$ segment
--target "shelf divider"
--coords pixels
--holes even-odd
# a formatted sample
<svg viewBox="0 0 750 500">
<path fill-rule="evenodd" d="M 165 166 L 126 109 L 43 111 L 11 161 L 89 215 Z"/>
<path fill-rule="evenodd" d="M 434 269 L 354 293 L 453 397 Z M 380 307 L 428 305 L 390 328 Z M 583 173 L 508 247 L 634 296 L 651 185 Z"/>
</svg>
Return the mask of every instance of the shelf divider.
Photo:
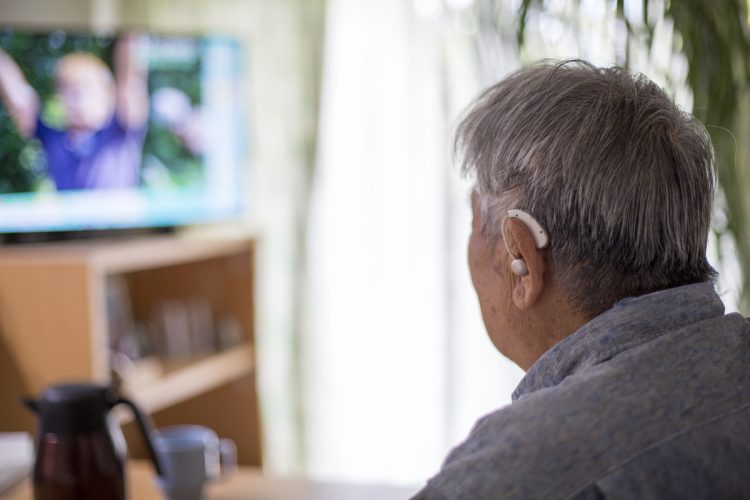
<svg viewBox="0 0 750 500">
<path fill-rule="evenodd" d="M 143 411 L 150 414 L 184 401 L 238 379 L 254 370 L 253 362 L 254 358 L 253 347 L 249 344 L 244 344 L 187 364 L 183 367 L 168 371 L 163 375 L 148 381 L 142 381 L 136 385 L 128 383 L 127 377 L 123 382 L 123 394 L 133 399 Z M 132 420 L 128 413 L 122 412 L 117 416 L 122 424 Z"/>
</svg>

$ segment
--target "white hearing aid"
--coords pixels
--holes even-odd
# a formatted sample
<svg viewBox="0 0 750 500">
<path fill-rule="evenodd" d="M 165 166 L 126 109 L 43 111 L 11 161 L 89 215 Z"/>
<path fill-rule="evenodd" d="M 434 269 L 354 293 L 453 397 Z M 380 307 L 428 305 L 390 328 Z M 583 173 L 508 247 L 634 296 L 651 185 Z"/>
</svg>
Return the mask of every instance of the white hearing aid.
<svg viewBox="0 0 750 500">
<path fill-rule="evenodd" d="M 546 232 L 536 220 L 535 218 L 526 212 L 516 209 L 508 210 L 506 217 L 520 220 L 527 228 L 531 233 L 535 241 L 536 247 L 538 249 L 542 249 L 547 247 L 549 242 L 549 238 Z"/>
<path fill-rule="evenodd" d="M 547 247 L 549 243 L 549 239 L 548 235 L 535 218 L 526 212 L 516 209 L 508 211 L 502 222 L 503 228 L 505 228 L 505 221 L 509 218 L 517 219 L 525 225 L 532 235 L 537 249 L 542 249 Z M 511 270 L 515 275 L 524 276 L 528 274 L 528 269 L 524 260 L 513 255 L 507 242 L 507 238 L 504 238 L 504 243 L 509 254 L 514 258 L 511 263 Z"/>
<path fill-rule="evenodd" d="M 516 275 L 520 276 L 524 276 L 528 274 L 528 269 L 526 264 L 524 260 L 520 258 L 515 258 L 511 263 L 511 271 Z"/>
</svg>

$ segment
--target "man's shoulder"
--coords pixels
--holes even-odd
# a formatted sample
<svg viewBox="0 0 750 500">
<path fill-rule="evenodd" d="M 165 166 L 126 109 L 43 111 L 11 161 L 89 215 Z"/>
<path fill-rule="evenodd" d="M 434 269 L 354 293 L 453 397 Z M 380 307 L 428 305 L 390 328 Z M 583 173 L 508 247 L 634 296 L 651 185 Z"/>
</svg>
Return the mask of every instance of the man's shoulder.
<svg viewBox="0 0 750 500">
<path fill-rule="evenodd" d="M 466 441 L 452 451 L 439 474 L 431 480 L 419 499 L 566 498 L 607 498 L 610 494 L 624 498 L 659 497 L 707 498 L 719 496 L 729 498 L 735 493 L 750 490 L 750 480 L 745 473 L 750 464 L 750 406 L 746 403 L 701 424 L 665 427 L 653 424 L 636 413 L 629 422 L 627 411 L 622 419 L 614 418 L 604 402 L 601 411 L 574 412 L 568 409 L 557 412 L 550 410 L 552 404 L 561 402 L 562 391 L 548 391 L 537 398 L 526 398 L 480 419 Z M 662 416 L 656 413 L 649 419 L 657 423 Z"/>
<path fill-rule="evenodd" d="M 727 335 L 710 329 L 679 329 L 650 345 L 642 345 L 566 378 L 560 384 L 530 393 L 479 420 L 466 441 L 451 452 L 440 472 L 427 487 L 443 492 L 450 498 L 562 498 L 611 487 L 625 491 L 624 484 L 638 485 L 651 471 L 669 469 L 678 479 L 669 484 L 694 484 L 680 478 L 687 470 L 700 471 L 695 488 L 706 485 L 705 479 L 720 470 L 737 470 L 750 465 L 750 376 L 745 368 L 750 362 L 750 337 L 744 328 L 727 328 Z M 719 453 L 723 458 L 712 464 L 700 464 L 706 453 Z M 750 481 L 743 479 L 721 483 L 750 488 Z M 649 479 L 652 485 L 672 479 L 666 477 Z M 732 475 L 724 472 L 724 480 Z"/>
<path fill-rule="evenodd" d="M 440 473 L 430 481 L 429 489 L 442 492 L 447 498 L 552 498 L 565 491 L 574 491 L 585 479 L 581 476 L 592 469 L 587 465 L 593 458 L 607 453 L 599 431 L 590 432 L 600 425 L 587 419 L 585 412 L 570 411 L 574 407 L 565 398 L 564 392 L 551 387 L 521 399 L 480 419 L 466 440 L 449 454 Z M 436 498 L 431 494 L 423 498 Z"/>
</svg>

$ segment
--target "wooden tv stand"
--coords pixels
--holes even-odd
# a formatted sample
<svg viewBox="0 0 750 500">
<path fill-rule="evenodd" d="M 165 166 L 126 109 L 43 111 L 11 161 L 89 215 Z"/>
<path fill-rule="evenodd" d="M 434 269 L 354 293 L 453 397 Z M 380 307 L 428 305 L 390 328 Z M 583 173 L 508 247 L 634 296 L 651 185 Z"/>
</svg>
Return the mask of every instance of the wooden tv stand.
<svg viewBox="0 0 750 500">
<path fill-rule="evenodd" d="M 251 240 L 206 239 L 168 236 L 122 241 L 93 241 L 0 247 L 0 427 L 0 431 L 35 431 L 35 418 L 18 403 L 22 395 L 37 395 L 48 385 L 71 380 L 86 380 L 109 384 L 113 378 L 111 335 L 120 315 L 127 326 L 140 325 L 142 338 L 153 347 L 153 351 L 123 368 L 118 364 L 124 394 L 137 402 L 145 412 L 150 413 L 157 426 L 190 423 L 211 426 L 221 435 L 237 442 L 239 462 L 244 465 L 261 465 L 261 434 L 255 372 L 254 292 L 253 288 L 254 244 Z M 183 341 L 181 326 L 189 325 L 191 345 L 202 345 L 200 352 L 180 350 L 178 356 L 163 347 L 178 334 Z M 131 454 L 142 457 L 143 451 L 125 412 L 117 413 L 124 425 Z M 202 321 L 194 321 L 197 310 Z"/>
</svg>

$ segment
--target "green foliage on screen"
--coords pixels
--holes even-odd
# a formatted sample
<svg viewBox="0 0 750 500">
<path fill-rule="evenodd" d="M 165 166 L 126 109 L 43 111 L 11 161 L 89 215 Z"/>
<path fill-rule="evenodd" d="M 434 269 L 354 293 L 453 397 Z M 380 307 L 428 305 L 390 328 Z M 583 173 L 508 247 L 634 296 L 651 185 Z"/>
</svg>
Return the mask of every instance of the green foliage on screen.
<svg viewBox="0 0 750 500">
<path fill-rule="evenodd" d="M 65 54 L 75 51 L 91 52 L 110 64 L 112 52 L 113 38 L 84 35 L 67 34 L 59 31 L 46 35 L 1 31 L 0 36 L 0 46 L 17 64 L 29 83 L 39 95 L 44 117 L 53 112 L 56 105 L 54 75 L 56 61 Z M 0 104 L 0 193 L 38 191 L 50 185 L 46 173 L 46 162 L 40 145 L 37 140 L 27 141 L 21 138 L 5 108 Z"/>
<path fill-rule="evenodd" d="M 203 180 L 203 167 L 201 158 L 191 153 L 167 126 L 152 119 L 150 123 L 144 145 L 144 168 L 158 171 L 152 177 L 145 171 L 146 185 L 161 189 L 167 184 L 183 187 L 195 184 Z M 160 47 L 163 41 L 154 36 L 151 45 L 149 67 L 149 94 L 153 95 L 158 89 L 167 88 L 178 89 L 188 97 L 191 105 L 197 108 L 201 105 L 201 79 L 200 46 L 196 40 L 181 39 L 181 46 L 189 49 L 180 56 L 164 56 Z"/>
</svg>

